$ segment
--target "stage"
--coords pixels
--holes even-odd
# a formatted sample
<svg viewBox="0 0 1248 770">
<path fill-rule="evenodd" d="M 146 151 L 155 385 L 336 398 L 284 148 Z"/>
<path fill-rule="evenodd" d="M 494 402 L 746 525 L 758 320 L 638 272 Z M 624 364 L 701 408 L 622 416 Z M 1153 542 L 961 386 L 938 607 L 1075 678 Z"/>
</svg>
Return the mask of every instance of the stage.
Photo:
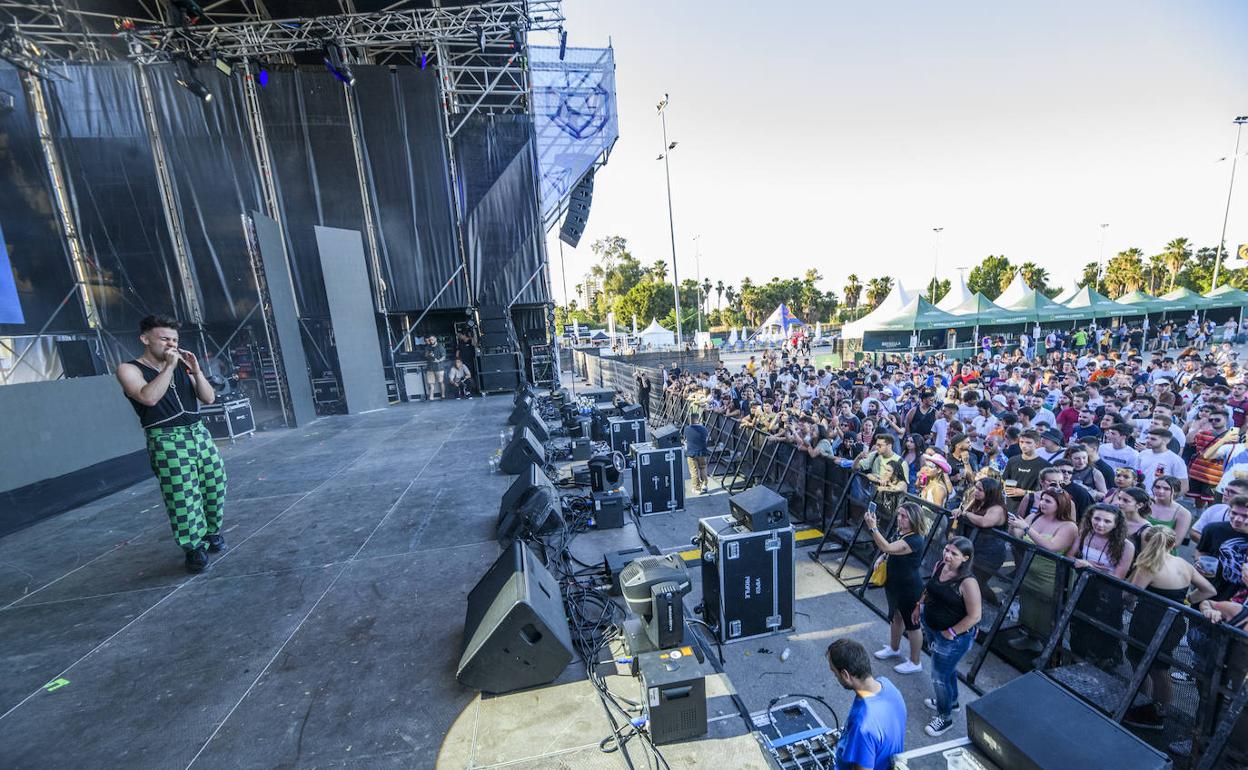
<svg viewBox="0 0 1248 770">
<path fill-rule="evenodd" d="M 512 477 L 490 474 L 488 463 L 512 406 L 510 396 L 426 404 L 408 404 L 362 415 L 323 418 L 302 429 L 268 431 L 223 447 L 230 487 L 225 534 L 228 546 L 200 576 L 186 575 L 152 479 L 0 539 L 0 757 L 5 768 L 108 767 L 325 767 L 554 768 L 625 767 L 623 757 L 598 750 L 611 728 L 579 660 L 551 685 L 500 696 L 481 696 L 455 682 L 467 593 L 500 552 L 493 535 L 499 499 Z M 672 767 L 756 768 L 768 766 L 729 694 L 735 691 L 750 712 L 763 709 L 771 698 L 794 691 L 824 696 L 844 720 L 851 698 L 828 673 L 821 654 L 829 639 L 846 634 L 877 650 L 886 638 L 887 626 L 808 557 L 812 538 L 797 553 L 797 632 L 725 646 L 725 673 L 708 672 L 709 736 L 660 748 Z M 727 512 L 725 492 L 691 498 L 686 512 L 643 517 L 644 534 L 664 551 L 687 551 L 699 517 Z M 962 736 L 965 722 L 937 740 L 922 734 L 931 682 L 927 673 L 903 677 L 879 666 L 904 693 L 911 710 L 907 749 Z M 602 553 L 641 542 L 631 523 L 624 529 L 581 534 L 572 551 L 587 563 L 601 562 Z M 610 676 L 612 690 L 636 699 L 636 680 Z M 696 569 L 688 607 L 700 602 Z"/>
</svg>

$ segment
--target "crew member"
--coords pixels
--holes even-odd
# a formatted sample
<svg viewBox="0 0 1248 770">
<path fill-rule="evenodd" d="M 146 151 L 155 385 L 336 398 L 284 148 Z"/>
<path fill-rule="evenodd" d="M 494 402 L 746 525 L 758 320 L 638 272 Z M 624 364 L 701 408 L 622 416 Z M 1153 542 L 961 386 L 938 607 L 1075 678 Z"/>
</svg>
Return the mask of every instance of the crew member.
<svg viewBox="0 0 1248 770">
<path fill-rule="evenodd" d="M 146 434 L 146 444 L 152 468 L 157 478 L 176 542 L 184 550 L 187 571 L 194 573 L 202 571 L 208 564 L 207 552 L 218 552 L 225 544 L 220 532 L 226 492 L 226 476 L 222 460 L 199 415 L 199 403 L 212 404 L 216 395 L 192 352 L 179 349 L 178 320 L 157 314 L 141 319 L 139 332 L 144 351 L 140 357 L 117 367 L 116 375 Z"/>
<path fill-rule="evenodd" d="M 892 758 L 903 751 L 907 713 L 905 702 L 897 688 L 885 678 L 872 677 L 870 656 L 862 645 L 848 638 L 841 638 L 832 642 L 826 650 L 827 661 L 839 684 L 845 689 L 855 692 L 855 698 L 849 712 L 844 730 L 836 746 L 836 770 L 886 770 L 892 767 Z"/>
</svg>

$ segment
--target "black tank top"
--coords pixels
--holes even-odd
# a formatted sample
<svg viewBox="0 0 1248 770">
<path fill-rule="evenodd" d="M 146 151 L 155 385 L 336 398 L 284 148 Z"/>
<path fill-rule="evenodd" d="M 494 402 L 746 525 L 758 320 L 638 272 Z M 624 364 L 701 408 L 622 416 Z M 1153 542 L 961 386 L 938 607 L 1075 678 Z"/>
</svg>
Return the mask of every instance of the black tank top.
<svg viewBox="0 0 1248 770">
<path fill-rule="evenodd" d="M 917 406 L 910 427 L 910 433 L 919 435 L 925 438 L 932 432 L 936 416 L 936 410 L 935 408 L 925 413 Z"/>
<path fill-rule="evenodd" d="M 958 589 L 963 580 L 970 579 L 970 575 L 956 576 L 950 581 L 940 581 L 940 572 L 942 568 L 938 565 L 935 572 L 928 580 L 925 587 L 927 596 L 924 606 L 924 616 L 928 626 L 939 631 L 952 627 L 966 617 L 965 602 Z"/>
<path fill-rule="evenodd" d="M 178 364 L 169 387 L 161 400 L 152 406 L 146 406 L 128 397 L 144 429 L 175 427 L 193 425 L 201 420 L 198 412 L 199 404 L 190 378 L 182 365 Z M 159 376 L 160 372 L 140 360 L 136 359 L 129 362 L 139 369 L 148 384 Z"/>
</svg>

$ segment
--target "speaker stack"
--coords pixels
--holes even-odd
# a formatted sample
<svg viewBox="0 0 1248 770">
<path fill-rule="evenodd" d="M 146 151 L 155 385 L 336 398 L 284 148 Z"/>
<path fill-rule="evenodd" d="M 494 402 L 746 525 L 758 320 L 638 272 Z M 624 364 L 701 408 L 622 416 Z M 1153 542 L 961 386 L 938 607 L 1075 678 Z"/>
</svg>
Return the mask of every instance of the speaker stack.
<svg viewBox="0 0 1248 770">
<path fill-rule="evenodd" d="M 457 680 L 466 686 L 489 693 L 504 693 L 551 682 L 568 666 L 573 656 L 571 637 L 559 587 L 553 576 L 522 542 L 513 542 L 489 569 L 469 594 L 462 651 L 457 670 Z"/>
<path fill-rule="evenodd" d="M 567 213 L 559 234 L 560 239 L 574 248 L 577 246 L 586 226 L 592 200 L 594 181 L 594 170 L 590 169 L 580 180 L 571 193 Z"/>
</svg>

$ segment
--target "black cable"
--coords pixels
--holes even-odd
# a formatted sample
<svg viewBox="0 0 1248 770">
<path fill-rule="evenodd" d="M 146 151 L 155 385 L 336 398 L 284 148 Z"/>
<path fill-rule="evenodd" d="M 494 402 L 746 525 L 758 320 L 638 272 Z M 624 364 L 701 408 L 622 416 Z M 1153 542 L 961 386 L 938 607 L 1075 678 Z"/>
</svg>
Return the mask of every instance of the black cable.
<svg viewBox="0 0 1248 770">
<path fill-rule="evenodd" d="M 767 709 L 768 718 L 772 719 L 771 715 L 776 704 L 780 701 L 787 698 L 806 698 L 817 702 L 823 705 L 831 714 L 834 720 L 835 728 L 839 733 L 840 727 L 839 718 L 835 710 L 820 696 L 801 693 L 787 693 L 772 699 L 768 704 Z"/>
</svg>

